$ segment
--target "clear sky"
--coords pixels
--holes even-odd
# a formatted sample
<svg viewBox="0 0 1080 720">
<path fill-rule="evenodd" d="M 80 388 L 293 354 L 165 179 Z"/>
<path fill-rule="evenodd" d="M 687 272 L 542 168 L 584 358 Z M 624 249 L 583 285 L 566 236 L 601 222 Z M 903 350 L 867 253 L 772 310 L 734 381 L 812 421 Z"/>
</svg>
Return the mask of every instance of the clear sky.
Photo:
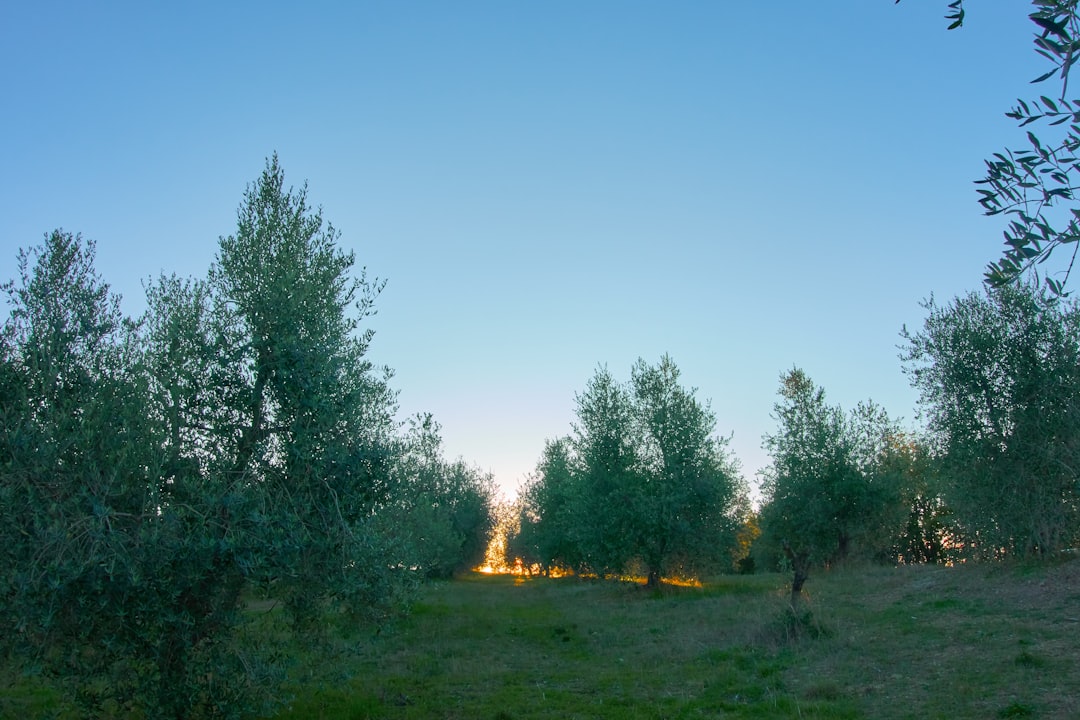
<svg viewBox="0 0 1080 720">
<path fill-rule="evenodd" d="M 570 432 L 575 398 L 601 363 L 626 380 L 634 360 L 669 353 L 714 412 L 749 481 L 768 461 L 760 437 L 776 428 L 770 416 L 781 372 L 799 365 L 845 409 L 868 397 L 914 426 L 916 397 L 898 362 L 899 330 L 922 323 L 920 300 L 932 294 L 945 300 L 979 286 L 985 263 L 999 257 L 1002 223 L 982 216 L 972 184 L 992 152 L 1022 143 L 1023 135 L 1002 115 L 1043 68 L 1032 50 L 1027 2 L 971 3 L 965 29 L 946 32 L 946 0 L 695 1 L 401 2 L 36 2 L 0 5 L 0 279 L 14 278 L 16 253 L 59 226 L 97 241 L 98 269 L 135 315 L 144 309 L 142 281 L 163 272 L 202 276 L 213 261 L 219 236 L 232 234 L 243 192 L 275 150 L 292 185 L 303 184 L 371 275 L 389 280 L 379 302 L 371 358 L 395 369 L 403 416 L 429 410 L 443 426 L 446 451 L 490 471 L 511 491 L 533 469 L 546 439 Z"/>
</svg>

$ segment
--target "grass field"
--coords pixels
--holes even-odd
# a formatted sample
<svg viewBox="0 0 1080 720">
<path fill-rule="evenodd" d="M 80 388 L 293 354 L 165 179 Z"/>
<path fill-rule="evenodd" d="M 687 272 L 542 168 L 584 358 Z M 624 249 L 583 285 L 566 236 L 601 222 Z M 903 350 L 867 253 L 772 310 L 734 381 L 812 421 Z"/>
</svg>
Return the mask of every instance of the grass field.
<svg viewBox="0 0 1080 720">
<path fill-rule="evenodd" d="M 786 578 L 779 575 L 725 576 L 700 588 L 668 587 L 657 593 L 629 584 L 575 579 L 530 579 L 476 574 L 427 587 L 410 615 L 377 632 L 333 626 L 331 647 L 293 666 L 292 703 L 276 718 L 453 718 L 487 720 L 538 718 L 1080 718 L 1080 559 L 1048 564 L 848 569 L 813 575 L 807 585 L 808 599 L 797 617 L 786 604 Z"/>
<path fill-rule="evenodd" d="M 568 579 L 549 580 L 475 575 L 430 588 L 409 617 L 378 637 L 359 640 L 336 682 L 302 687 L 285 718 L 664 718 L 733 717 L 762 718 L 1080 718 L 1080 560 L 1050 565 L 868 568 L 817 574 L 808 584 L 807 616 L 793 617 L 785 602 L 786 577 L 770 575 L 724 577 L 701 588 L 668 588 L 657 594 L 630 585 Z"/>
</svg>

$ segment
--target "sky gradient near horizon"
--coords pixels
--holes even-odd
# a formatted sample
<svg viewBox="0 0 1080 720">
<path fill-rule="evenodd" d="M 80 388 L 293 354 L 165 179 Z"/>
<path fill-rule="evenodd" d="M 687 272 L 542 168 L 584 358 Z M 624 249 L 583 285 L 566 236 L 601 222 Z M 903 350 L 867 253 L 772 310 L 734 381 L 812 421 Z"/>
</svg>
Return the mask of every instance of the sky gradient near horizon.
<svg viewBox="0 0 1080 720">
<path fill-rule="evenodd" d="M 1026 2 L 973 3 L 964 29 L 946 32 L 946 0 L 837 0 L 769 3 L 624 1 L 515 3 L 477 2 L 6 3 L 0 11 L 0 281 L 16 277 L 16 254 L 59 226 L 97 242 L 97 268 L 133 316 L 144 309 L 142 282 L 163 272 L 204 277 L 221 237 L 233 233 L 243 192 L 277 151 L 289 185 L 303 185 L 370 275 L 389 281 L 377 303 L 371 359 L 394 369 L 402 417 L 429 410 L 442 425 L 446 451 L 489 471 L 511 491 L 534 469 L 546 439 L 570 433 L 576 396 L 601 364 L 624 380 L 637 357 L 654 364 L 666 352 L 712 408 L 749 481 L 769 462 L 760 438 L 776 428 L 770 416 L 782 372 L 798 365 L 846 410 L 868 397 L 916 427 L 916 399 L 898 360 L 901 326 L 920 327 L 926 296 L 944 300 L 979 287 L 985 264 L 1000 255 L 1002 222 L 982 216 L 972 184 L 990 153 L 1022 144 L 1023 134 L 1002 116 L 1017 98 L 1039 95 L 1027 82 L 1044 70 L 1033 51 Z"/>
</svg>

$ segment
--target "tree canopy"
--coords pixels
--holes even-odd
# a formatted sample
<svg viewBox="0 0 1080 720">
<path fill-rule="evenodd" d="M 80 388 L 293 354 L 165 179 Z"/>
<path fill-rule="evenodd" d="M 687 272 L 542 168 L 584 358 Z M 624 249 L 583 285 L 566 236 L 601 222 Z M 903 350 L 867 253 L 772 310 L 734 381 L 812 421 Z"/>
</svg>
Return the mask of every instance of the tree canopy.
<svg viewBox="0 0 1080 720">
<path fill-rule="evenodd" d="M 1028 283 L 969 294 L 941 307 L 932 298 L 924 304 L 929 314 L 920 332 L 903 331 L 907 345 L 902 359 L 926 411 L 930 435 L 942 466 L 944 496 L 981 555 L 1047 554 L 1072 545 L 1080 531 L 1080 501 L 1075 472 L 1080 463 L 1080 310 L 1074 302 L 1047 302 L 1046 294 Z"/>
<path fill-rule="evenodd" d="M 726 449 L 726 440 L 715 435 L 715 415 L 679 382 L 680 372 L 669 356 L 653 367 L 640 360 L 633 366 L 630 384 L 619 383 L 605 367 L 598 370 L 577 399 L 577 419 L 572 436 L 548 442 L 532 482 L 523 489 L 519 531 L 509 548 L 518 549 L 524 561 L 600 575 L 643 574 L 653 586 L 664 576 L 695 576 L 704 571 L 729 566 L 746 494 L 736 464 Z"/>
<path fill-rule="evenodd" d="M 778 431 L 763 438 L 773 462 L 763 473 L 763 502 L 760 514 L 762 533 L 758 550 L 770 566 L 775 564 L 785 544 L 821 565 L 857 556 L 870 559 L 890 556 L 907 510 L 902 471 L 888 459 L 897 457 L 895 449 L 903 434 L 882 408 L 871 402 L 860 403 L 849 415 L 826 402 L 824 389 L 817 386 L 802 370 L 795 368 L 781 376 L 779 400 L 773 409 Z"/>
<path fill-rule="evenodd" d="M 327 612 L 375 621 L 401 609 L 421 576 L 448 573 L 481 557 L 491 526 L 492 481 L 463 463 L 444 461 L 435 423 L 400 433 L 389 373 L 366 360 L 372 332 L 362 326 L 382 286 L 354 270 L 355 256 L 340 249 L 338 232 L 307 204 L 307 188 L 289 189 L 274 155 L 239 207 L 236 233 L 221 239 L 218 255 L 205 280 L 165 276 L 147 286 L 147 313 L 137 322 L 122 317 L 119 300 L 94 270 L 94 243 L 58 229 L 18 258 L 19 277 L 2 285 L 11 311 L 0 329 L 0 607 L 0 646 L 7 656 L 64 684 L 93 716 L 127 713 L 179 718 L 198 714 L 236 717 L 272 702 L 282 667 L 271 640 L 243 632 L 252 617 L 242 611 L 246 598 L 264 596 L 281 602 L 298 639 L 317 643 Z"/>
</svg>

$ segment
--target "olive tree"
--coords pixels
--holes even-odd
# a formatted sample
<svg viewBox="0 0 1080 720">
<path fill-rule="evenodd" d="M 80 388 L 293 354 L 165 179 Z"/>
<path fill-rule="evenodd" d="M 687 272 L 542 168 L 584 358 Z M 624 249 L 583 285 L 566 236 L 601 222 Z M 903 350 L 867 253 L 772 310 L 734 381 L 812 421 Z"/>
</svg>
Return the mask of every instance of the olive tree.
<svg viewBox="0 0 1080 720">
<path fill-rule="evenodd" d="M 669 356 L 665 355 L 656 366 L 651 366 L 640 360 L 633 366 L 631 384 L 635 405 L 635 414 L 641 428 L 639 457 L 644 481 L 637 485 L 633 503 L 637 540 L 635 549 L 643 564 L 650 585 L 657 585 L 662 575 L 676 574 L 691 577 L 723 567 L 729 563 L 737 529 L 741 520 L 739 500 L 744 494 L 736 463 L 726 448 L 726 439 L 715 435 L 716 419 L 708 404 L 699 402 L 693 390 L 680 385 L 680 371 Z"/>
<path fill-rule="evenodd" d="M 571 443 L 575 454 L 577 486 L 574 496 L 574 530 L 572 536 L 582 568 L 602 576 L 624 572 L 633 557 L 633 539 L 636 534 L 634 500 L 642 480 L 638 456 L 640 449 L 631 396 L 626 387 L 617 381 L 607 368 L 600 368 L 589 381 L 584 392 L 577 396 L 577 418 Z"/>
<path fill-rule="evenodd" d="M 508 561 L 520 560 L 523 566 L 529 568 L 537 564 L 542 572 L 547 572 L 554 568 L 572 568 L 579 571 L 587 571 L 585 557 L 581 552 L 584 538 L 580 535 L 588 526 L 579 515 L 583 508 L 577 500 L 580 489 L 570 438 L 564 437 L 546 442 L 535 472 L 520 491 L 516 510 L 518 518 L 507 544 Z"/>
<path fill-rule="evenodd" d="M 257 663 L 247 665 L 232 640 L 243 566 L 251 562 L 250 546 L 225 531 L 227 504 L 204 496 L 187 496 L 181 501 L 171 493 L 179 475 L 161 416 L 152 411 L 150 371 L 135 326 L 121 317 L 118 299 L 93 269 L 94 244 L 75 235 L 55 230 L 40 247 L 19 255 L 19 280 L 5 285 L 11 312 L 2 330 L 4 399 L 0 405 L 4 430 L 0 435 L 0 502 L 3 562 L 0 573 L 5 648 L 15 658 L 66 685 L 94 715 L 148 710 L 163 717 L 184 717 L 196 710 L 232 716 L 245 708 L 260 674 Z M 213 688 L 204 680 L 210 673 L 219 679 Z"/>
<path fill-rule="evenodd" d="M 849 414 L 826 402 L 824 389 L 819 387 L 799 368 L 782 375 L 778 401 L 773 410 L 779 429 L 764 437 L 764 446 L 771 454 L 771 463 L 763 473 L 764 502 L 759 515 L 762 532 L 757 551 L 767 565 L 774 565 L 782 550 L 788 555 L 803 556 L 809 563 L 829 564 L 855 556 L 874 558 L 890 550 L 902 524 L 904 507 L 899 477 L 883 460 L 899 429 L 881 408 L 870 402 L 862 403 Z"/>
<path fill-rule="evenodd" d="M 656 367 L 639 360 L 628 384 L 618 383 L 606 368 L 600 368 L 577 399 L 577 419 L 572 437 L 548 443 L 532 483 L 525 488 L 519 536 L 532 544 L 511 540 L 535 555 L 543 565 L 559 565 L 599 575 L 644 574 L 653 587 L 666 575 L 695 576 L 730 565 L 745 494 L 735 461 L 727 451 L 726 440 L 715 435 L 715 415 L 679 383 L 680 371 L 666 355 Z"/>
<path fill-rule="evenodd" d="M 365 359 L 372 333 L 360 327 L 382 285 L 353 274 L 354 256 L 339 249 L 338 235 L 306 201 L 306 190 L 287 189 L 276 156 L 243 197 L 236 234 L 224 238 L 207 281 L 165 277 L 148 287 L 148 313 L 139 324 L 123 319 L 117 299 L 93 269 L 94 244 L 59 230 L 47 236 L 44 246 L 18 255 L 19 278 L 2 286 L 11 311 L 0 332 L 0 612 L 5 628 L 0 644 L 9 656 L 68 685 L 92 715 L 241 715 L 271 683 L 276 661 L 245 628 L 244 591 L 260 590 L 282 600 L 300 638 L 317 637 L 319 615 L 337 608 L 368 617 L 396 609 L 415 579 L 408 566 L 408 547 L 394 531 L 390 500 L 396 402 L 387 375 Z"/>
<path fill-rule="evenodd" d="M 396 398 L 388 386 L 388 371 L 379 371 L 365 357 L 373 332 L 361 328 L 362 319 L 374 312 L 374 302 L 383 284 L 368 281 L 364 269 L 354 275 L 355 255 L 338 247 L 339 233 L 306 203 L 307 188 L 286 188 L 284 174 L 275 154 L 258 180 L 247 189 L 240 209 L 236 234 L 223 238 L 209 279 L 225 339 L 222 352 L 230 364 L 222 373 L 235 424 L 226 428 L 231 438 L 229 480 L 258 492 L 261 515 L 269 518 L 265 572 L 298 626 L 309 624 L 325 601 L 336 599 L 353 611 L 365 613 L 395 591 L 386 558 L 375 510 L 386 501 Z"/>
<path fill-rule="evenodd" d="M 932 438 L 941 457 L 942 488 L 946 499 L 973 543 L 985 554 L 1047 554 L 1071 545 L 1080 535 L 1080 489 L 1077 485 L 1077 470 L 1080 466 L 1080 307 L 1068 301 L 1049 302 L 1044 292 L 1029 283 L 965 295 L 941 307 L 932 298 L 925 303 L 928 315 L 920 332 L 903 331 L 905 369 L 920 394 Z"/>
<path fill-rule="evenodd" d="M 392 530 L 411 551 L 410 565 L 428 577 L 445 577 L 478 566 L 484 559 L 494 526 L 495 485 L 492 476 L 468 465 L 464 460 L 447 461 L 444 457 L 439 425 L 430 414 L 421 414 L 408 419 L 405 433 L 400 437 L 392 466 L 392 501 L 379 515 L 395 518 Z"/>
</svg>

